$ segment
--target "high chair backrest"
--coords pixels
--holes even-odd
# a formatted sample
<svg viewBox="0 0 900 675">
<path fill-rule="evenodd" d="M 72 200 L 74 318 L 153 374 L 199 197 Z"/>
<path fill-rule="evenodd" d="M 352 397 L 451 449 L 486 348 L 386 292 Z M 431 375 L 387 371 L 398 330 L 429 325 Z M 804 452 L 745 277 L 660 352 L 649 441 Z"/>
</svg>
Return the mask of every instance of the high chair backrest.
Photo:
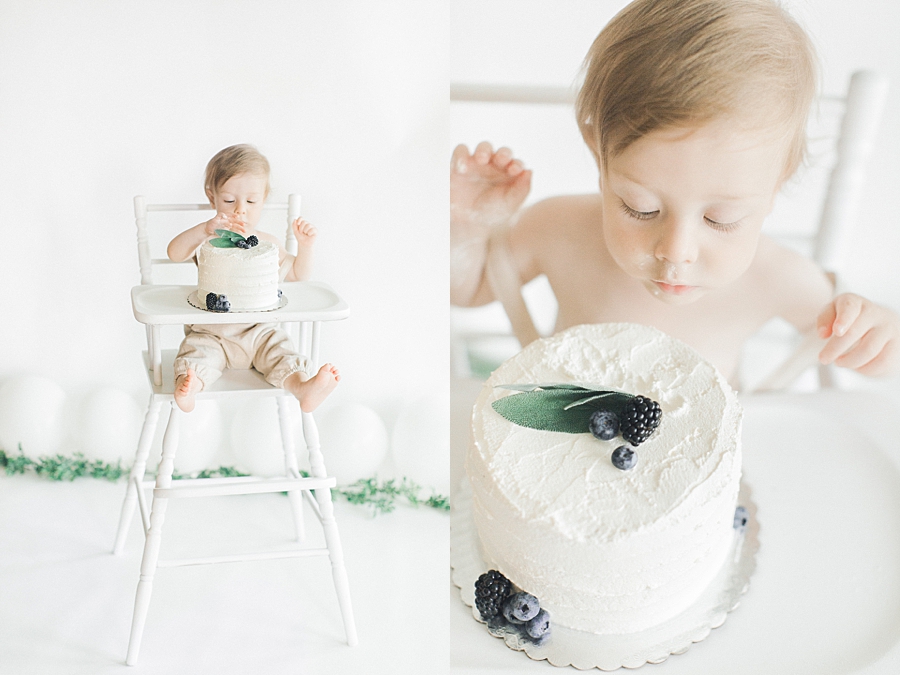
<svg viewBox="0 0 900 675">
<path fill-rule="evenodd" d="M 193 265 L 193 262 L 176 263 L 166 258 L 153 258 L 151 254 L 149 225 L 148 220 L 152 218 L 151 214 L 161 212 L 192 212 L 215 211 L 209 203 L 185 204 L 167 204 L 157 203 L 149 204 L 143 195 L 134 196 L 134 209 L 137 232 L 138 255 L 141 279 L 141 284 L 154 284 L 153 267 L 159 265 Z M 285 246 L 287 251 L 293 255 L 297 254 L 297 242 L 291 226 L 292 222 L 299 216 L 301 201 L 299 194 L 289 194 L 287 202 L 266 202 L 263 206 L 264 212 L 281 211 L 286 212 L 286 226 Z"/>
<path fill-rule="evenodd" d="M 852 228 L 864 181 L 866 163 L 874 145 L 887 93 L 887 77 L 872 71 L 858 71 L 852 74 L 846 96 L 821 96 L 809 124 L 809 166 L 801 175 L 801 179 L 790 183 L 763 230 L 772 237 L 814 259 L 827 272 L 840 276 L 843 255 Z M 581 161 L 587 170 L 591 161 L 577 134 L 570 110 L 577 92 L 576 88 L 451 83 L 451 128 L 454 134 L 479 133 L 478 140 L 487 139 L 512 144 L 504 135 L 510 118 L 520 114 L 541 122 L 541 134 L 534 149 L 550 164 L 561 162 L 563 166 Z M 525 298 L 508 288 L 503 292 L 504 279 L 509 280 L 509 266 L 491 256 L 486 272 L 498 296 L 506 295 L 503 304 L 519 343 L 526 343 L 536 335 L 534 323 L 545 333 L 552 331 L 556 306 L 546 281 L 529 284 L 524 291 Z M 453 309 L 451 318 L 454 370 L 461 376 L 471 376 L 471 360 L 465 352 L 471 342 L 498 336 L 506 322 L 495 308 Z M 796 227 L 796 223 L 803 220 L 790 211 L 790 202 L 816 172 L 820 174 L 820 185 L 812 196 L 821 203 L 818 220 Z M 550 145 L 564 147 L 569 157 L 554 160 L 547 151 Z M 516 148 L 528 166 L 535 168 L 525 149 Z M 551 139 L 553 122 L 560 122 L 559 138 Z M 576 146 L 582 149 L 581 157 L 571 157 Z M 490 327 L 487 331 L 478 329 L 479 324 Z M 562 111 L 565 115 L 554 114 L 553 110 Z"/>
</svg>

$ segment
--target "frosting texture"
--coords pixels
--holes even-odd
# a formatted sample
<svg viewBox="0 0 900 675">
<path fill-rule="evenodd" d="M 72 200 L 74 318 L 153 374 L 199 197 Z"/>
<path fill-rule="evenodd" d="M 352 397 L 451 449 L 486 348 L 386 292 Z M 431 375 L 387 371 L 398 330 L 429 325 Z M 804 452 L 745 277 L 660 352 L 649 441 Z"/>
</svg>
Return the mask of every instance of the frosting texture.
<svg viewBox="0 0 900 675">
<path fill-rule="evenodd" d="M 653 328 L 631 324 L 599 324 L 573 327 L 551 338 L 536 341 L 495 371 L 481 392 L 473 411 L 472 440 L 465 465 L 472 486 L 474 519 L 486 561 L 539 600 L 558 624 L 595 633 L 630 633 L 646 629 L 676 615 L 695 600 L 719 570 L 734 538 L 733 519 L 741 472 L 740 426 L 741 410 L 735 394 L 714 367 L 686 345 Z M 614 467 L 609 457 L 622 440 L 600 441 L 589 433 L 571 434 L 533 430 L 510 423 L 491 408 L 493 400 L 516 393 L 497 386 L 516 383 L 569 383 L 641 394 L 661 403 L 663 420 L 655 433 L 635 450 L 639 461 L 627 472 Z"/>
<path fill-rule="evenodd" d="M 208 293 L 222 294 L 226 295 L 231 304 L 231 309 L 246 310 L 256 310 L 269 309 L 278 305 L 278 290 L 279 258 L 278 247 L 270 241 L 261 241 L 254 247 L 247 249 L 214 247 L 207 241 L 198 250 L 198 289 L 200 298 L 204 299 Z"/>
</svg>

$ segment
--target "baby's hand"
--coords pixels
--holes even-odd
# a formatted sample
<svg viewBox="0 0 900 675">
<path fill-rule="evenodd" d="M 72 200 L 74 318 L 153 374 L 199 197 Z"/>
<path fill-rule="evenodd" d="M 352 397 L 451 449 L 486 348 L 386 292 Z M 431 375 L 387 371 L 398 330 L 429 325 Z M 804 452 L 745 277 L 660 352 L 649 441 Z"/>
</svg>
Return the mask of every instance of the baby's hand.
<svg viewBox="0 0 900 675">
<path fill-rule="evenodd" d="M 510 148 L 502 147 L 495 152 L 490 143 L 481 142 L 471 155 L 465 145 L 457 146 L 451 157 L 450 190 L 451 236 L 455 239 L 465 239 L 486 234 L 489 228 L 508 223 L 521 206 L 529 192 L 532 172 L 524 168 L 520 160 L 514 159 Z"/>
<path fill-rule="evenodd" d="M 876 376 L 896 372 L 900 367 L 900 317 L 890 310 L 852 293 L 846 293 L 837 296 L 817 317 L 818 336 L 829 339 L 819 355 L 819 361 L 824 364 L 834 363 L 839 366 L 853 369 L 865 375 Z"/>
<path fill-rule="evenodd" d="M 217 213 L 216 216 L 205 223 L 205 231 L 208 236 L 215 236 L 215 230 L 220 229 L 225 229 L 240 233 L 242 235 L 246 233 L 246 225 L 236 214 L 230 213 Z"/>
<path fill-rule="evenodd" d="M 293 232 L 298 243 L 298 247 L 302 248 L 306 247 L 310 248 L 313 246 L 317 232 L 316 228 L 303 218 L 297 218 L 292 224 Z"/>
</svg>

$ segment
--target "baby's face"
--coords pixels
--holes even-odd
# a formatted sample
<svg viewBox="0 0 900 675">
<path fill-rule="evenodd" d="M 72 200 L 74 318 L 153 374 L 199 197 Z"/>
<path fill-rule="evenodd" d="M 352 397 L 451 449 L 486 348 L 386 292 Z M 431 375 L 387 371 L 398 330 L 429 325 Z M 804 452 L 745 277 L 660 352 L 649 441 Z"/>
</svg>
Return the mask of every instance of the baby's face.
<svg viewBox="0 0 900 675">
<path fill-rule="evenodd" d="M 601 172 L 601 190 L 603 202 L 603 231 L 607 247 L 616 263 L 632 278 L 640 280 L 653 295 L 670 304 L 686 304 L 735 281 L 748 269 L 754 257 L 764 218 L 768 215 L 781 182 L 787 141 L 759 131 L 742 130 L 724 120 L 692 130 L 665 128 L 641 138 L 616 157 L 609 160 L 605 172 Z"/>
<path fill-rule="evenodd" d="M 261 217 L 263 204 L 266 196 L 267 177 L 262 175 L 243 173 L 229 178 L 211 197 L 210 202 L 218 213 L 232 213 L 238 215 L 247 226 L 248 231 L 252 232 L 256 227 Z"/>
</svg>

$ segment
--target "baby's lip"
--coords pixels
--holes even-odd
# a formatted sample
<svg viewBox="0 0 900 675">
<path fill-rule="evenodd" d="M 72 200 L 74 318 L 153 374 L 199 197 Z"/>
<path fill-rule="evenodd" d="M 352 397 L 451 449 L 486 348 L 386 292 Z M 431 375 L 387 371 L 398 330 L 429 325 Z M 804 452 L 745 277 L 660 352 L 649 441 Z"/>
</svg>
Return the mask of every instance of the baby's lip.
<svg viewBox="0 0 900 675">
<path fill-rule="evenodd" d="M 673 295 L 682 295 L 690 292 L 697 288 L 696 286 L 681 284 L 674 284 L 663 281 L 653 280 L 653 283 L 664 292 Z"/>
</svg>

